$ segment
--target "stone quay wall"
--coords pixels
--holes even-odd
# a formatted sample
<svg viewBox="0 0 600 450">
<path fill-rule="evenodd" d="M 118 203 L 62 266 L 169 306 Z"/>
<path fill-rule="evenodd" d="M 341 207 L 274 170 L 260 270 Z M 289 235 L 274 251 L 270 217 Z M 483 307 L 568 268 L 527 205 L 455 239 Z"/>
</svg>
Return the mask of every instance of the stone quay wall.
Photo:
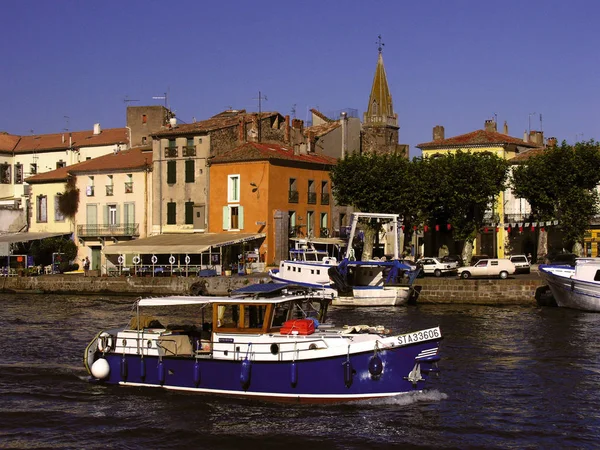
<svg viewBox="0 0 600 450">
<path fill-rule="evenodd" d="M 200 294 L 217 295 L 226 295 L 231 291 L 249 284 L 270 282 L 270 278 L 265 273 L 260 275 L 198 278 L 198 277 L 86 277 L 80 275 L 46 275 L 30 277 L 0 277 L 0 292 L 33 293 L 97 294 L 147 296 Z M 417 302 L 421 304 L 432 304 L 455 303 L 502 306 L 506 305 L 536 306 L 536 289 L 544 285 L 542 279 L 473 279 L 465 280 L 453 278 L 420 278 L 414 285 L 422 287 Z"/>
</svg>

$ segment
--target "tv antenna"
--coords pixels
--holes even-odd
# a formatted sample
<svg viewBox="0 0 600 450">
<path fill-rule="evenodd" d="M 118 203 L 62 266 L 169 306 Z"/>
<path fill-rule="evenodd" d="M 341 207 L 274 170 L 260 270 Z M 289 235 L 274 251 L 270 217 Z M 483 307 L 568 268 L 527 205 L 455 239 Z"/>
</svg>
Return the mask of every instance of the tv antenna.
<svg viewBox="0 0 600 450">
<path fill-rule="evenodd" d="M 153 96 L 152 99 L 159 100 L 164 100 L 165 102 L 165 108 L 169 109 L 168 104 L 168 92 L 165 92 L 164 95 L 160 96 Z"/>
<path fill-rule="evenodd" d="M 533 113 L 529 113 L 529 119 L 528 117 L 529 123 L 528 121 L 529 127 L 529 135 L 531 132 L 531 116 L 538 114 L 535 112 L 531 112 Z"/>
<path fill-rule="evenodd" d="M 253 99 L 257 100 L 256 99 L 258 100 L 258 111 L 259 109 L 258 118 L 258 142 L 261 142 L 261 126 L 262 106 L 262 102 L 263 98 L 266 102 L 268 100 L 266 95 L 262 95 L 261 91 L 258 92 L 258 97 Z"/>
<path fill-rule="evenodd" d="M 293 104 L 291 108 L 291 110 L 292 118 L 295 119 L 296 117 L 296 104 Z"/>
<path fill-rule="evenodd" d="M 63 129 L 63 130 L 68 132 L 69 130 L 69 121 L 70 117 L 66 115 L 63 116 L 66 122 L 66 128 Z"/>
<path fill-rule="evenodd" d="M 123 102 L 128 106 L 129 103 L 134 102 L 139 102 L 139 100 L 135 99 L 130 99 L 128 95 L 125 95 Z"/>
</svg>

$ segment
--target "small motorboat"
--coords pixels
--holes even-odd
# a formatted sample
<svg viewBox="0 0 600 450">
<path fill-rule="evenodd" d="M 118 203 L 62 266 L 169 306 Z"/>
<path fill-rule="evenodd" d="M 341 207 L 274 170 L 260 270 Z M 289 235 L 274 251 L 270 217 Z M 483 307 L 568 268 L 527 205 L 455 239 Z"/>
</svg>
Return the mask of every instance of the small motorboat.
<svg viewBox="0 0 600 450">
<path fill-rule="evenodd" d="M 564 307 L 586 311 L 596 312 L 600 312 L 600 258 L 576 258 L 574 266 L 568 265 L 539 265 L 539 275 L 546 281 L 554 299 L 559 307 Z"/>
<path fill-rule="evenodd" d="M 84 354 L 84 362 L 93 382 L 115 385 L 157 387 L 174 390 L 255 398 L 266 400 L 311 403 L 337 402 L 393 396 L 423 390 L 428 376 L 438 372 L 439 346 L 442 336 L 439 326 L 395 335 L 380 326 L 346 326 L 339 328 L 328 322 L 327 311 L 332 299 L 323 293 L 296 286 L 268 283 L 247 286 L 228 297 L 178 296 L 139 299 L 135 303 L 135 313 L 127 327 L 100 331 L 88 345 Z M 176 320 L 174 324 L 163 325 L 162 320 Z"/>
</svg>

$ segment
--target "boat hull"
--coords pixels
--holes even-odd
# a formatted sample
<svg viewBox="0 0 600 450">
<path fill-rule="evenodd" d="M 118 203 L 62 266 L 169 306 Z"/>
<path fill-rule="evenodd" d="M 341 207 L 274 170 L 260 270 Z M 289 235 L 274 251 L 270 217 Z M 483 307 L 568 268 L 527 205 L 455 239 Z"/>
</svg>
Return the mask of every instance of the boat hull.
<svg viewBox="0 0 600 450">
<path fill-rule="evenodd" d="M 353 297 L 345 297 L 339 296 L 333 299 L 332 304 L 335 306 L 398 306 L 407 304 L 409 300 L 411 292 L 411 288 L 407 287 L 391 287 L 369 288 L 359 288 L 353 287 Z"/>
<path fill-rule="evenodd" d="M 188 358 L 145 356 L 113 353 L 97 355 L 98 359 L 105 359 L 109 367 L 109 375 L 103 380 L 94 380 L 102 383 L 129 386 L 143 386 L 202 393 L 258 398 L 284 402 L 325 403 L 393 396 L 422 390 L 430 372 L 436 372 L 438 341 L 428 341 L 375 352 L 381 362 L 381 373 L 373 363 L 374 351 L 347 355 L 296 361 L 253 361 L 251 357 L 227 360 L 206 357 Z"/>
<path fill-rule="evenodd" d="M 539 272 L 542 277 L 547 283 L 558 306 L 592 312 L 600 312 L 600 283 L 575 279 L 570 277 L 576 272 L 574 270 L 565 268 L 556 268 L 540 266 Z"/>
</svg>

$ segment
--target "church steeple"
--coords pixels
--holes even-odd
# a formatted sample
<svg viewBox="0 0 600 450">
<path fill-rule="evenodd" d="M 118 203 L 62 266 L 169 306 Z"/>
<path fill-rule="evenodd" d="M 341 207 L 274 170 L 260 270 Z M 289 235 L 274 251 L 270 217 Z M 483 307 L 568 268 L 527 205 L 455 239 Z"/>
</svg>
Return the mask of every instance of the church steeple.
<svg viewBox="0 0 600 450">
<path fill-rule="evenodd" d="M 383 44 L 381 40 L 381 36 L 378 36 L 378 59 L 370 96 L 367 111 L 364 115 L 364 123 L 377 124 L 392 126 L 398 126 L 397 119 L 397 114 L 394 113 L 392 98 L 390 93 L 382 55 Z"/>
<path fill-rule="evenodd" d="M 363 116 L 362 147 L 362 151 L 371 152 L 393 152 L 398 150 L 398 142 L 399 132 L 398 119 L 397 115 L 394 111 L 392 99 L 389 88 L 382 55 L 383 44 L 381 40 L 381 36 L 378 36 L 378 59 L 367 109 Z"/>
</svg>

